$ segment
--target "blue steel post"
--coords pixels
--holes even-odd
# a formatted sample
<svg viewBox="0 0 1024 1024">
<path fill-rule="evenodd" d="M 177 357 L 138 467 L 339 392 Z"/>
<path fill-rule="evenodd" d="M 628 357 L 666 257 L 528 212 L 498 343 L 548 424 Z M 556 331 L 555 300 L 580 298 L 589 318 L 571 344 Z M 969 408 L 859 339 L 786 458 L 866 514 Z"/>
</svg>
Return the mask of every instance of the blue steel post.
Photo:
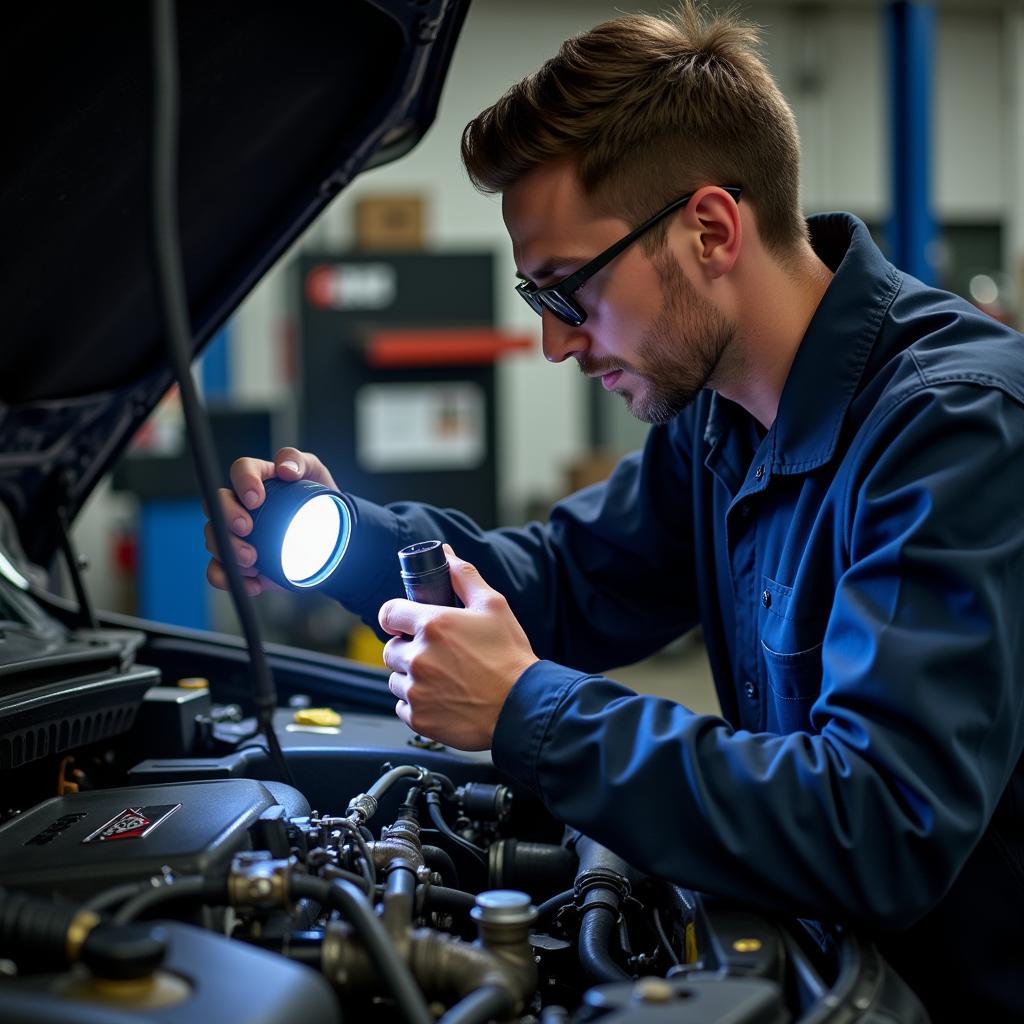
<svg viewBox="0 0 1024 1024">
<path fill-rule="evenodd" d="M 889 255 L 895 266 L 932 285 L 936 277 L 933 258 L 936 227 L 931 208 L 931 124 L 933 69 L 934 10 L 930 3 L 897 0 L 889 4 L 887 14 L 890 72 L 891 216 L 888 228 Z"/>
</svg>

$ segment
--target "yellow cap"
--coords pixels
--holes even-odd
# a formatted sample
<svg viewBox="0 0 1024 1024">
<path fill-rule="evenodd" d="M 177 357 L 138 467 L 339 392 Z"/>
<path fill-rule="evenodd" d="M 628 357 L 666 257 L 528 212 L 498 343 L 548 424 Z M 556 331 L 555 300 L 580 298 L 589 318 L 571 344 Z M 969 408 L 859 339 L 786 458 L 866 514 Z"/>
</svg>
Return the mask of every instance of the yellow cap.
<svg viewBox="0 0 1024 1024">
<path fill-rule="evenodd" d="M 323 707 L 298 709 L 294 715 L 294 723 L 301 725 L 324 726 L 340 726 L 343 717 L 331 708 Z"/>
<path fill-rule="evenodd" d="M 178 680 L 176 685 L 180 688 L 196 690 L 205 689 L 209 689 L 209 683 L 208 679 L 201 677 L 186 677 Z"/>
</svg>

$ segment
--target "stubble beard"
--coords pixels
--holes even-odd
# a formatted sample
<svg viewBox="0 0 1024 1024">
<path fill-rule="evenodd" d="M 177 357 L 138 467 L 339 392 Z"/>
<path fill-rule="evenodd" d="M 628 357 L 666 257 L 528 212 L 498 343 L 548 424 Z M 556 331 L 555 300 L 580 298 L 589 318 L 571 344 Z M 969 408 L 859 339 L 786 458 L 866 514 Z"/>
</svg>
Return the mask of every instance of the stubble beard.
<svg viewBox="0 0 1024 1024">
<path fill-rule="evenodd" d="M 647 387 L 636 393 L 625 387 L 614 389 L 624 398 L 631 413 L 639 420 L 652 424 L 666 423 L 688 407 L 711 380 L 726 349 L 735 336 L 735 325 L 726 318 L 691 285 L 670 254 L 666 253 L 652 260 L 662 283 L 663 301 L 661 312 L 638 342 L 636 363 L 627 364 L 620 361 L 601 369 L 605 372 L 620 368 L 644 381 Z M 581 359 L 580 369 L 592 376 L 598 367 Z"/>
</svg>

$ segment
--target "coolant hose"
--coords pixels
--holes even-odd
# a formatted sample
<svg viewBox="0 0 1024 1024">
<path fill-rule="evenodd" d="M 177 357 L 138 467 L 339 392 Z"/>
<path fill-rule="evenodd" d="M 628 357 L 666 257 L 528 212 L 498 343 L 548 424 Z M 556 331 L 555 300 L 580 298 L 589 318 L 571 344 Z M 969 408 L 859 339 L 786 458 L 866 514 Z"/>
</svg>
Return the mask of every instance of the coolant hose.
<svg viewBox="0 0 1024 1024">
<path fill-rule="evenodd" d="M 582 917 L 579 936 L 579 960 L 587 975 L 595 982 L 633 982 L 632 977 L 616 964 L 611 957 L 609 951 L 612 933 L 618 916 L 606 906 L 602 905 L 587 910 Z"/>
<path fill-rule="evenodd" d="M 411 1024 L 433 1024 L 433 1019 L 424 997 L 407 965 L 393 945 L 383 925 L 374 913 L 364 894 L 353 884 L 343 879 L 336 879 L 329 883 L 321 879 L 300 875 L 293 875 L 290 881 L 290 894 L 293 899 L 305 897 L 338 910 L 345 916 L 362 942 L 369 957 L 380 977 L 389 988 L 404 1018 Z"/>
<path fill-rule="evenodd" d="M 165 936 L 158 930 L 145 926 L 119 926 L 102 921 L 95 912 L 78 907 L 56 904 L 32 895 L 0 889 L 0 956 L 12 959 L 23 973 L 41 969 L 50 972 L 76 961 L 83 963 L 101 977 L 125 980 L 146 977 L 163 961 L 167 948 Z"/>
<path fill-rule="evenodd" d="M 393 940 L 405 935 L 412 924 L 415 904 L 416 882 L 415 870 L 406 862 L 395 860 L 389 868 L 383 896 L 383 908 L 382 919 L 386 930 Z"/>
<path fill-rule="evenodd" d="M 22 965 L 59 964 L 67 963 L 66 947 L 68 931 L 78 910 L 74 907 L 64 906 L 23 893 L 0 889 L 0 957 L 8 958 Z"/>
<path fill-rule="evenodd" d="M 209 878 L 201 876 L 187 876 L 152 888 L 145 889 L 122 905 L 112 919 L 114 924 L 126 924 L 151 911 L 162 904 L 190 899 L 206 902 L 223 904 L 227 902 L 227 877 Z"/>
<path fill-rule="evenodd" d="M 430 885 L 426 888 L 424 898 L 424 909 L 432 911 L 439 911 L 447 913 L 458 913 L 467 915 L 476 905 L 476 897 L 470 893 L 446 887 Z"/>
<path fill-rule="evenodd" d="M 573 883 L 577 860 L 573 852 L 561 845 L 505 839 L 491 845 L 489 854 L 490 882 L 493 888 L 518 889 L 536 894 L 564 889 Z"/>
<path fill-rule="evenodd" d="M 458 887 L 459 883 L 458 873 L 453 860 L 447 851 L 439 847 L 431 845 L 422 845 L 422 850 L 425 863 L 431 870 L 440 873 L 446 885 Z"/>
<path fill-rule="evenodd" d="M 543 918 L 547 915 L 573 902 L 575 898 L 575 890 L 570 888 L 553 896 L 546 900 L 537 907 L 537 919 L 539 920 Z"/>
<path fill-rule="evenodd" d="M 630 892 L 632 887 L 643 875 L 611 851 L 582 834 L 574 840 L 575 851 L 579 859 L 579 869 L 576 876 L 576 901 L 582 915 L 579 942 L 579 956 L 581 965 L 588 976 L 599 982 L 633 981 L 632 977 L 616 964 L 610 954 L 611 935 L 619 919 L 619 908 Z"/>
<path fill-rule="evenodd" d="M 515 1000 L 510 991 L 502 987 L 493 985 L 486 985 L 478 988 L 457 1003 L 439 1019 L 438 1024 L 483 1024 L 495 1020 L 507 1020 L 515 1009 Z"/>
<path fill-rule="evenodd" d="M 98 914 L 104 913 L 128 899 L 152 887 L 149 883 L 130 882 L 118 885 L 95 894 L 81 905 L 81 909 L 85 911 L 92 911 Z"/>
</svg>

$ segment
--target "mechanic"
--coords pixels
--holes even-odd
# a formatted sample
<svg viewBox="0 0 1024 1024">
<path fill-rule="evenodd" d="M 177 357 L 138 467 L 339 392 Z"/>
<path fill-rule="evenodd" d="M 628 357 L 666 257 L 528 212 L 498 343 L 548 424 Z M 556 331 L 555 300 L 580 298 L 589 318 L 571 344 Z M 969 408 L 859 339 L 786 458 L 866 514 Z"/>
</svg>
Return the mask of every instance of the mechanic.
<svg viewBox="0 0 1024 1024">
<path fill-rule="evenodd" d="M 1024 349 L 1021 336 L 953 295 L 925 286 L 887 263 L 861 221 L 843 212 L 803 219 L 799 195 L 799 146 L 795 118 L 759 56 L 757 31 L 735 16 L 709 17 L 686 2 L 670 16 L 622 16 L 580 36 L 466 126 L 462 157 L 477 188 L 500 194 L 525 299 L 542 318 L 544 356 L 554 363 L 570 358 L 652 425 L 644 449 L 623 459 L 608 480 L 559 502 L 546 523 L 484 532 L 460 513 L 411 503 L 381 507 L 355 497 L 358 538 L 327 590 L 391 637 L 384 652 L 399 717 L 418 732 L 461 749 L 491 748 L 496 765 L 539 796 L 553 813 L 651 874 L 795 917 L 850 923 L 870 933 L 937 1019 L 1024 1020 Z M 721 718 L 634 692 L 594 672 L 644 657 L 700 623 L 722 706 Z M 336 483 L 314 455 L 286 447 L 273 461 L 238 459 L 222 497 L 250 594 L 272 585 L 252 569 L 256 554 L 244 539 L 269 476 Z M 431 537 L 444 537 L 460 610 L 402 600 L 395 550 Z M 223 588 L 223 567 L 214 557 L 207 577 Z"/>
</svg>

